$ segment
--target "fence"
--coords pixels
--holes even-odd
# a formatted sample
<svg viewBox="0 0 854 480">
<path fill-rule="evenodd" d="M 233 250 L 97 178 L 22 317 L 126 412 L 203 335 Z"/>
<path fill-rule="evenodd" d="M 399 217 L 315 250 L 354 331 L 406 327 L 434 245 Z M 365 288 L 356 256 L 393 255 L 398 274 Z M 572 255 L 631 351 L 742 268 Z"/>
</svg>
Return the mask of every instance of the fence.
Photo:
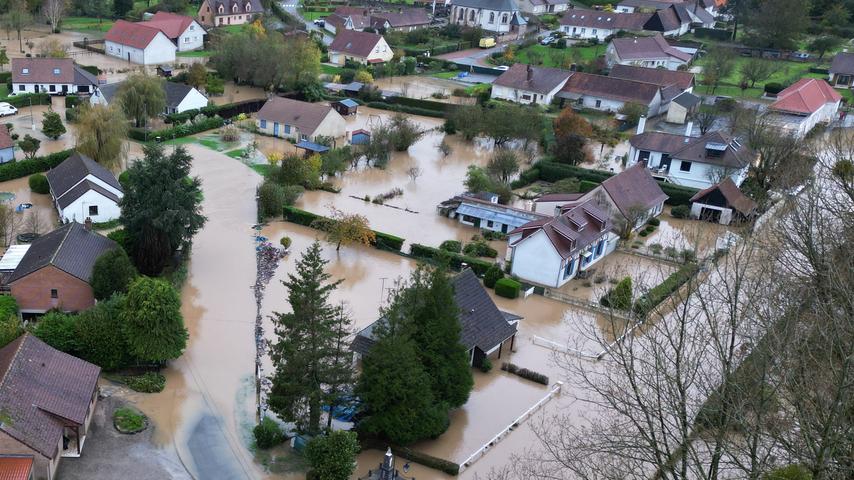
<svg viewBox="0 0 854 480">
<path fill-rule="evenodd" d="M 570 347 L 536 335 L 532 336 L 532 343 L 535 345 L 545 347 L 555 351 L 571 354 L 578 357 L 593 360 L 598 360 L 602 358 L 607 351 L 607 349 L 597 353 L 586 352 L 582 350 Z"/>
<path fill-rule="evenodd" d="M 527 419 L 554 396 L 558 395 L 561 391 L 563 383 L 558 381 L 547 394 L 535 404 L 518 417 L 511 423 L 462 462 L 459 467 L 460 474 L 485 454 L 490 448 L 501 440 L 521 423 Z"/>
<path fill-rule="evenodd" d="M 549 288 L 544 288 L 543 292 L 543 296 L 565 303 L 592 311 L 595 313 L 609 315 L 629 321 L 633 320 L 633 317 L 603 306 L 597 303 L 572 296 L 566 293 Z"/>
<path fill-rule="evenodd" d="M 73 46 L 79 48 L 97 53 L 104 54 L 105 52 L 105 40 L 100 39 L 98 40 L 77 41 L 73 42 Z"/>
</svg>

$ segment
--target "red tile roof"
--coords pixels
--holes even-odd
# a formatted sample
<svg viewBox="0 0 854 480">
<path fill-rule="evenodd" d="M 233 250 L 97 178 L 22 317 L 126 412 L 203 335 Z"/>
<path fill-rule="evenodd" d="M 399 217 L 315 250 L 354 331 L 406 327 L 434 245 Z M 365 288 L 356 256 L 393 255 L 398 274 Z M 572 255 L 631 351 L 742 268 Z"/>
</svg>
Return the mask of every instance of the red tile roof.
<svg viewBox="0 0 854 480">
<path fill-rule="evenodd" d="M 161 31 L 157 28 L 153 26 L 145 26 L 146 22 L 136 23 L 128 22 L 124 20 L 117 20 L 113 26 L 105 36 L 105 40 L 134 48 L 145 49 L 149 44 Z"/>
<path fill-rule="evenodd" d="M 808 115 L 820 110 L 826 103 L 835 103 L 841 100 L 841 95 L 837 92 L 823 79 L 807 78 L 803 78 L 786 88 L 777 95 L 777 100 L 769 106 L 770 109 L 782 112 Z"/>
<path fill-rule="evenodd" d="M 0 480 L 29 480 L 32 470 L 33 460 L 32 456 L 15 455 L 13 456 L 0 456 Z"/>
<path fill-rule="evenodd" d="M 377 34 L 350 30 L 339 30 L 329 47 L 329 51 L 341 52 L 361 57 L 368 57 L 377 44 L 383 37 Z"/>
<path fill-rule="evenodd" d="M 9 148 L 14 146 L 14 143 L 12 139 L 6 126 L 4 125 L 0 125 L 0 149 L 4 149 Z"/>
<path fill-rule="evenodd" d="M 174 40 L 178 38 L 190 25 L 194 21 L 191 17 L 163 11 L 157 11 L 150 20 L 143 23 L 144 26 L 156 28 L 163 32 L 169 38 Z"/>
</svg>

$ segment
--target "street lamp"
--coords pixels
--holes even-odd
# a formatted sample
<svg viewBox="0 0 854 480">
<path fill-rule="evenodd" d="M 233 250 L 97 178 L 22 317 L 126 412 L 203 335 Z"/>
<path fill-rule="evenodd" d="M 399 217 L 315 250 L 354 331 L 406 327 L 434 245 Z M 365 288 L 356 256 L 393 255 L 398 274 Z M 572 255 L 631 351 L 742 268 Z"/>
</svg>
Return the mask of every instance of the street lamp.
<svg viewBox="0 0 854 480">
<path fill-rule="evenodd" d="M 31 114 L 31 130 L 34 130 L 34 116 L 32 102 L 32 96 L 29 96 L 28 99 L 29 99 L 29 103 Z"/>
</svg>

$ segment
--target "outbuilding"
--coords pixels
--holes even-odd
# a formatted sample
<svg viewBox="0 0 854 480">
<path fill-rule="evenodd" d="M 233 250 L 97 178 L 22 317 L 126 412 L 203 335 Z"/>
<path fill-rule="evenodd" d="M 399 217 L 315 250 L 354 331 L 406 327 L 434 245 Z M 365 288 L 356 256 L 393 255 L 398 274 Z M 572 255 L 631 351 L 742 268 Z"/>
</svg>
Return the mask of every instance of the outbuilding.
<svg viewBox="0 0 854 480">
<path fill-rule="evenodd" d="M 105 222 L 118 219 L 121 213 L 119 203 L 123 195 L 123 188 L 112 173 L 89 157 L 76 152 L 56 167 L 47 172 L 46 176 L 50 187 L 50 191 L 62 222 L 83 222 L 88 218 L 95 222 Z"/>
<path fill-rule="evenodd" d="M 747 220 L 756 214 L 757 204 L 740 190 L 730 178 L 726 178 L 721 182 L 699 192 L 691 198 L 691 217 L 697 219 L 728 225 L 734 221 L 739 222 Z"/>
<path fill-rule="evenodd" d="M 698 110 L 701 100 L 698 96 L 688 92 L 683 92 L 675 97 L 671 102 L 667 111 L 666 121 L 669 123 L 684 124 L 690 116 L 694 114 Z"/>
<path fill-rule="evenodd" d="M 336 110 L 340 115 L 344 116 L 356 114 L 358 109 L 359 104 L 354 100 L 350 98 L 346 98 L 339 101 L 332 103 L 332 108 Z"/>
</svg>

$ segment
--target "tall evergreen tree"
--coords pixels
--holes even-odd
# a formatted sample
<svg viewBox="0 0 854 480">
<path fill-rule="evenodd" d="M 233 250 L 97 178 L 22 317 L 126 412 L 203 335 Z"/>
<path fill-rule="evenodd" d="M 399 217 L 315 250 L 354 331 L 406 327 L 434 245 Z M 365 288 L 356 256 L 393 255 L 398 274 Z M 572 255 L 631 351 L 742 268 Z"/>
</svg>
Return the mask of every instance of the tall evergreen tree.
<svg viewBox="0 0 854 480">
<path fill-rule="evenodd" d="M 330 281 L 331 276 L 323 270 L 328 262 L 322 258 L 320 242 L 314 242 L 296 263 L 296 273 L 289 275 L 287 280 L 282 282 L 288 290 L 288 299 L 293 313 L 276 313 L 272 318 L 278 341 L 271 347 L 271 356 L 276 369 L 273 377 L 269 403 L 272 410 L 285 420 L 295 422 L 300 430 L 315 434 L 319 432 L 322 405 L 333 403 L 346 386 L 352 367 L 351 363 L 340 361 L 342 336 L 349 334 L 349 320 L 342 308 L 330 305 L 329 297 L 341 281 Z"/>
</svg>

